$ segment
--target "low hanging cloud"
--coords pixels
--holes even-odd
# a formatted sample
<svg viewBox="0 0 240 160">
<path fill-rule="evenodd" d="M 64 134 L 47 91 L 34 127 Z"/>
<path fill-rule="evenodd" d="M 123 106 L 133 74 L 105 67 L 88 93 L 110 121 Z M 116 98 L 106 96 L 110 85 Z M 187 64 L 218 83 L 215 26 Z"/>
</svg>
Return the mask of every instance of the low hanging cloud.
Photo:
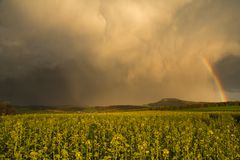
<svg viewBox="0 0 240 160">
<path fill-rule="evenodd" d="M 167 1 L 147 0 L 65 0 L 61 1 L 51 0 L 0 0 L 0 99 L 8 100 L 18 104 L 87 104 L 92 105 L 115 104 L 142 104 L 158 100 L 165 97 L 173 97 L 191 100 L 220 101 L 218 91 L 210 74 L 202 61 L 203 57 L 215 66 L 227 92 L 240 92 L 238 84 L 228 80 L 228 75 L 225 71 L 239 63 L 230 61 L 228 65 L 222 65 L 228 56 L 240 56 L 240 38 L 239 34 L 240 22 L 240 2 L 236 0 L 171 0 Z M 232 72 L 232 77 L 238 72 Z"/>
</svg>

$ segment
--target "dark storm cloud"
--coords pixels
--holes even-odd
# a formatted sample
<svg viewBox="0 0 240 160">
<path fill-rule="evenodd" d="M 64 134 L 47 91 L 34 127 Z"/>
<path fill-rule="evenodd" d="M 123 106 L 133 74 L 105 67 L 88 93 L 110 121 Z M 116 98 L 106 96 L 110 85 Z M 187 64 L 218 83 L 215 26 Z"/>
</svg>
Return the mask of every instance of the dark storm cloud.
<svg viewBox="0 0 240 160">
<path fill-rule="evenodd" d="M 219 100 L 217 92 L 207 68 L 202 62 L 203 57 L 207 59 L 213 64 L 220 62 L 222 58 L 230 53 L 239 53 L 239 37 L 240 19 L 239 15 L 240 2 L 236 0 L 171 0 L 167 1 L 147 0 L 108 0 L 104 1 L 98 0 L 87 1 L 83 0 L 64 0 L 60 2 L 52 0 L 1 0 L 0 5 L 0 99 L 8 100 L 20 104 L 99 104 L 134 103 L 140 104 L 157 100 L 163 97 L 174 97 L 195 100 Z M 235 82 L 224 80 L 226 74 L 222 74 L 223 83 L 231 88 L 238 87 Z M 218 67 L 220 72 L 227 70 L 227 66 Z"/>
<path fill-rule="evenodd" d="M 29 104 L 41 104 L 47 103 L 51 104 L 64 103 L 62 100 L 66 98 L 70 93 L 68 90 L 68 86 L 63 73 L 62 73 L 61 69 L 46 69 L 42 68 L 40 69 L 36 69 L 28 74 L 20 77 L 1 80 L 0 81 L 0 86 L 1 90 L 0 97 L 8 100 L 13 101 L 19 104 L 23 104 L 27 102 Z"/>
<path fill-rule="evenodd" d="M 240 90 L 240 70 L 240 55 L 236 56 L 237 55 L 226 55 L 228 56 L 224 57 L 215 64 L 216 71 L 219 76 L 219 77 L 222 81 L 224 85 L 224 87 L 227 91 L 232 92 L 239 92 Z"/>
</svg>

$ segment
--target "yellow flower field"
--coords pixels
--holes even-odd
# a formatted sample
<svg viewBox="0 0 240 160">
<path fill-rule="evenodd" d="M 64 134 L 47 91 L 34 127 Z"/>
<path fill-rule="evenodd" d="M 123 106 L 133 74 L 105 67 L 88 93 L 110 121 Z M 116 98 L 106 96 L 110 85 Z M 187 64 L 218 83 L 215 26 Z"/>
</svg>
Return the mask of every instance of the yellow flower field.
<svg viewBox="0 0 240 160">
<path fill-rule="evenodd" d="M 129 112 L 107 113 L 92 113 L 70 114 L 35 114 L 8 116 L 0 116 L 0 159 L 97 159 L 188 159 L 240 159 L 240 127 L 239 120 L 240 114 L 236 113 L 225 113 L 221 112 L 211 113 L 170 112 L 159 112 L 147 111 L 145 112 Z"/>
</svg>

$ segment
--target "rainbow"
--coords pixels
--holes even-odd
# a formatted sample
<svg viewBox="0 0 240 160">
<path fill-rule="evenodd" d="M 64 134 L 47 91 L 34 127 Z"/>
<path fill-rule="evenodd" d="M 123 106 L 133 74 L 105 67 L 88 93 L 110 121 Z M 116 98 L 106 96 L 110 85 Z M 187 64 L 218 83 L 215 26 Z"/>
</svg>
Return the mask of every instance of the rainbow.
<svg viewBox="0 0 240 160">
<path fill-rule="evenodd" d="M 207 58 L 203 58 L 203 60 L 202 58 L 203 62 L 207 68 L 211 76 L 215 83 L 216 88 L 218 89 L 219 95 L 221 99 L 222 102 L 227 102 L 228 100 L 228 99 L 227 95 L 226 95 L 220 80 L 217 74 L 211 64 L 208 60 Z"/>
</svg>

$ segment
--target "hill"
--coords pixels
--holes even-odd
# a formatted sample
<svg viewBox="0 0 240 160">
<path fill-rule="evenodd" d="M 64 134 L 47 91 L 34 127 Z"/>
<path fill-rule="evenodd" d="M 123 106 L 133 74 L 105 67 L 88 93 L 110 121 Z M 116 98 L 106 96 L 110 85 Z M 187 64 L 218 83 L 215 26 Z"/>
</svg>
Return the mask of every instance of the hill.
<svg viewBox="0 0 240 160">
<path fill-rule="evenodd" d="M 182 100 L 174 98 L 165 98 L 157 102 L 148 104 L 148 106 L 158 107 L 161 106 L 168 106 L 175 107 L 186 106 L 199 104 L 201 103 L 202 105 L 202 102 L 195 102 Z"/>
<path fill-rule="evenodd" d="M 200 108 L 216 107 L 233 106 L 240 106 L 240 102 L 238 101 L 220 102 L 201 102 L 187 101 L 174 98 L 166 98 L 154 103 L 150 103 L 146 105 L 152 109 L 161 110 L 183 110 L 193 108 L 197 108 L 202 109 Z"/>
<path fill-rule="evenodd" d="M 138 111 L 147 110 L 151 109 L 147 106 L 133 105 L 120 105 L 102 106 L 73 106 L 69 105 L 49 106 L 37 106 L 32 105 L 28 106 L 16 106 L 17 113 L 38 113 L 55 112 L 55 113 L 62 112 L 109 112 L 122 111 L 120 112 L 129 111 Z"/>
</svg>

